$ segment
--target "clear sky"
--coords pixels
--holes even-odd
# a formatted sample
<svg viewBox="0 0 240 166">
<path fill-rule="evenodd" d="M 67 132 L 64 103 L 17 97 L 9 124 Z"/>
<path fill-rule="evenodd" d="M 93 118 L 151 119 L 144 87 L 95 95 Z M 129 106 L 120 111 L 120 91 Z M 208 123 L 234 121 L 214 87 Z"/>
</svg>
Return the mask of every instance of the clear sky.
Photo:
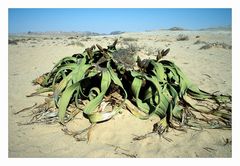
<svg viewBox="0 0 240 166">
<path fill-rule="evenodd" d="M 137 31 L 154 30 L 159 29 L 170 28 L 176 26 L 191 29 L 207 28 L 211 27 L 228 26 L 232 24 L 231 21 L 232 13 L 231 9 L 221 9 L 201 8 L 197 9 L 191 8 L 181 8 L 177 9 L 171 8 L 156 8 L 152 9 L 136 8 L 137 9 L 129 8 L 111 8 L 107 9 L 101 8 L 94 9 L 80 8 L 76 9 L 72 8 L 63 9 L 53 8 L 39 8 L 33 9 L 29 8 L 23 9 L 13 9 L 9 9 L 9 32 L 14 33 L 31 31 L 35 32 L 54 31 L 89 31 L 101 33 L 109 33 L 116 30 L 132 32 Z"/>
</svg>

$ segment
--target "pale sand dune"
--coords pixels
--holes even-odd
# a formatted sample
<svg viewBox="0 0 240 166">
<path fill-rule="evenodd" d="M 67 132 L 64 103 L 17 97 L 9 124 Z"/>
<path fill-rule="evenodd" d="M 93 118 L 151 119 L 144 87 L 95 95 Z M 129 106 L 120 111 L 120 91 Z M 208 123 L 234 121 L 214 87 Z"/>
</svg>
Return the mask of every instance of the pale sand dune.
<svg viewBox="0 0 240 166">
<path fill-rule="evenodd" d="M 190 130 L 186 133 L 170 129 L 169 132 L 165 133 L 165 137 L 170 138 L 172 142 L 167 141 L 167 140 L 156 135 L 139 141 L 132 141 L 133 135 L 142 135 L 151 131 L 153 125 L 158 119 L 154 117 L 146 121 L 137 119 L 126 110 L 109 121 L 99 124 L 93 128 L 92 135 L 89 143 L 83 142 L 78 142 L 70 136 L 64 134 L 61 130 L 62 126 L 58 124 L 52 125 L 32 125 L 18 126 L 16 122 L 22 122 L 29 119 L 21 117 L 21 114 L 15 116 L 13 113 L 21 109 L 32 105 L 36 102 L 40 104 L 44 101 L 44 97 L 37 97 L 27 98 L 25 96 L 33 92 L 37 88 L 31 84 L 31 81 L 38 76 L 49 71 L 58 60 L 65 56 L 71 56 L 72 54 L 82 52 L 84 48 L 89 47 L 93 44 L 100 43 L 103 47 L 113 42 L 113 38 L 119 38 L 121 47 L 122 36 L 124 38 L 129 37 L 138 39 L 135 42 L 138 46 L 147 50 L 170 47 L 172 49 L 166 59 L 172 60 L 186 73 L 190 80 L 206 91 L 212 92 L 219 91 L 225 94 L 231 94 L 232 88 L 232 83 L 231 60 L 232 62 L 231 50 L 219 48 L 213 48 L 205 50 L 198 50 L 202 45 L 194 45 L 193 43 L 198 40 L 209 42 L 223 42 L 231 45 L 231 31 L 159 31 L 157 32 L 128 33 L 117 36 L 108 36 L 104 38 L 100 36 L 92 37 L 86 41 L 79 40 L 85 47 L 71 46 L 66 46 L 71 41 L 65 36 L 61 36 L 57 39 L 51 36 L 53 39 L 43 39 L 51 37 L 49 36 L 33 36 L 38 40 L 24 43 L 18 43 L 18 45 L 9 45 L 9 141 L 9 157 L 130 157 L 125 154 L 135 155 L 138 157 L 231 157 L 232 153 L 232 148 L 230 144 L 225 145 L 224 139 L 232 139 L 231 130 L 208 130 L 198 131 Z M 69 122 L 68 126 L 74 130 L 80 130 L 90 125 L 89 121 L 80 113 L 74 121 Z M 184 34 L 190 37 L 188 41 L 176 41 L 178 34 Z M 153 57 L 145 54 L 144 50 L 139 52 L 139 55 L 146 58 Z M 116 150 L 114 146 L 122 147 Z M 194 38 L 198 35 L 201 38 Z M 206 147 L 211 149 L 206 150 Z"/>
</svg>

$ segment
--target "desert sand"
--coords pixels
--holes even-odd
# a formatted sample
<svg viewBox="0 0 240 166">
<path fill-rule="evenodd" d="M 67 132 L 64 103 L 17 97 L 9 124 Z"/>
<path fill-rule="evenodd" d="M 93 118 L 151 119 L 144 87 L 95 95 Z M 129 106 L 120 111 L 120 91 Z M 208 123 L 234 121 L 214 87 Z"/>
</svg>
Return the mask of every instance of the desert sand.
<svg viewBox="0 0 240 166">
<path fill-rule="evenodd" d="M 23 125 L 19 126 L 18 122 L 28 121 L 28 117 L 22 117 L 22 114 L 13 115 L 14 113 L 35 103 L 39 104 L 44 102 L 44 97 L 38 96 L 28 98 L 26 95 L 31 94 L 38 87 L 31 84 L 32 80 L 44 73 L 50 71 L 55 63 L 65 56 L 70 56 L 76 53 L 81 53 L 85 48 L 97 43 L 105 47 L 113 42 L 117 37 L 119 40 L 118 48 L 122 47 L 125 42 L 131 43 L 139 47 L 137 54 L 143 58 L 155 58 L 158 49 L 162 49 L 171 48 L 170 53 L 164 58 L 174 61 L 186 74 L 192 82 L 196 84 L 202 89 L 209 92 L 219 91 L 219 93 L 232 95 L 232 60 L 231 49 L 215 46 L 208 49 L 200 49 L 205 43 L 194 44 L 197 40 L 212 43 L 224 43 L 231 46 L 231 31 L 174 31 L 163 30 L 159 31 L 134 33 L 125 33 L 118 35 L 114 35 L 79 37 L 70 38 L 66 35 L 39 35 L 9 36 L 9 39 L 29 39 L 20 41 L 16 45 L 10 44 L 8 49 L 9 76 L 8 81 L 9 87 L 8 91 L 9 99 L 8 122 L 9 126 L 9 157 L 100 157 L 104 157 L 123 158 L 127 157 L 150 158 L 175 157 L 232 157 L 232 148 L 231 143 L 226 143 L 226 138 L 231 142 L 232 138 L 232 130 L 206 129 L 199 131 L 189 129 L 187 133 L 171 129 L 163 135 L 168 139 L 155 135 L 142 140 L 136 141 L 132 140 L 135 135 L 143 135 L 151 131 L 153 124 L 157 122 L 158 118 L 152 118 L 148 120 L 141 120 L 135 117 L 129 112 L 125 110 L 107 122 L 98 124 L 93 128 L 91 138 L 89 142 L 79 141 L 61 131 L 63 127 L 59 124 L 48 125 L 44 124 Z M 79 113 L 75 119 L 67 124 L 73 130 L 80 130 L 89 126 L 90 122 Z M 188 36 L 189 40 L 177 41 L 179 33 Z"/>
</svg>

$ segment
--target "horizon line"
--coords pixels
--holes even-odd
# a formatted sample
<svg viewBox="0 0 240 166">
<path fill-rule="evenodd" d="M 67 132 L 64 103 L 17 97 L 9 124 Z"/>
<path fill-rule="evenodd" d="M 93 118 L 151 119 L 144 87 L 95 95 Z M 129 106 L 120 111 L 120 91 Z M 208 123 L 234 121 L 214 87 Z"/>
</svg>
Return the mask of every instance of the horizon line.
<svg viewBox="0 0 240 166">
<path fill-rule="evenodd" d="M 141 31 L 130 31 L 114 30 L 108 33 L 103 33 L 95 31 L 81 30 L 83 31 L 79 30 L 80 31 L 72 30 L 67 31 L 61 30 L 57 30 L 39 31 L 34 31 L 28 30 L 30 31 L 16 32 L 10 32 L 7 34 L 19 34 L 42 33 L 96 33 L 96 35 L 108 35 L 112 33 L 113 32 L 129 33 L 140 32 L 150 32 L 162 30 L 177 31 L 199 31 L 215 29 L 226 30 L 232 30 L 232 25 L 220 25 L 218 26 L 209 27 L 193 28 L 187 28 L 175 26 L 168 28 L 153 29 Z M 179 28 L 179 30 L 172 30 L 172 28 Z"/>
</svg>

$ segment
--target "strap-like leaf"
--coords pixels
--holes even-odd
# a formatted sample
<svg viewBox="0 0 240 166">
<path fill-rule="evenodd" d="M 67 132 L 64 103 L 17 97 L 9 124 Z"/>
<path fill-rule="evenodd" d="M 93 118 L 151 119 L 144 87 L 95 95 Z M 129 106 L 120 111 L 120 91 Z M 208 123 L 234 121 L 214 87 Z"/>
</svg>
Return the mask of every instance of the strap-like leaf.
<svg viewBox="0 0 240 166">
<path fill-rule="evenodd" d="M 101 88 L 101 92 L 97 95 L 99 96 L 97 96 L 86 105 L 83 111 L 84 113 L 88 115 L 93 114 L 94 114 L 94 111 L 101 102 L 110 85 L 111 81 L 111 76 L 108 70 L 103 70 L 102 73 Z"/>
<path fill-rule="evenodd" d="M 59 119 L 61 123 L 64 123 L 64 119 L 67 107 L 71 99 L 73 94 L 77 89 L 79 85 L 79 82 L 78 82 L 74 84 L 73 84 L 64 91 L 60 99 L 59 106 L 59 114 L 58 112 Z"/>
</svg>

